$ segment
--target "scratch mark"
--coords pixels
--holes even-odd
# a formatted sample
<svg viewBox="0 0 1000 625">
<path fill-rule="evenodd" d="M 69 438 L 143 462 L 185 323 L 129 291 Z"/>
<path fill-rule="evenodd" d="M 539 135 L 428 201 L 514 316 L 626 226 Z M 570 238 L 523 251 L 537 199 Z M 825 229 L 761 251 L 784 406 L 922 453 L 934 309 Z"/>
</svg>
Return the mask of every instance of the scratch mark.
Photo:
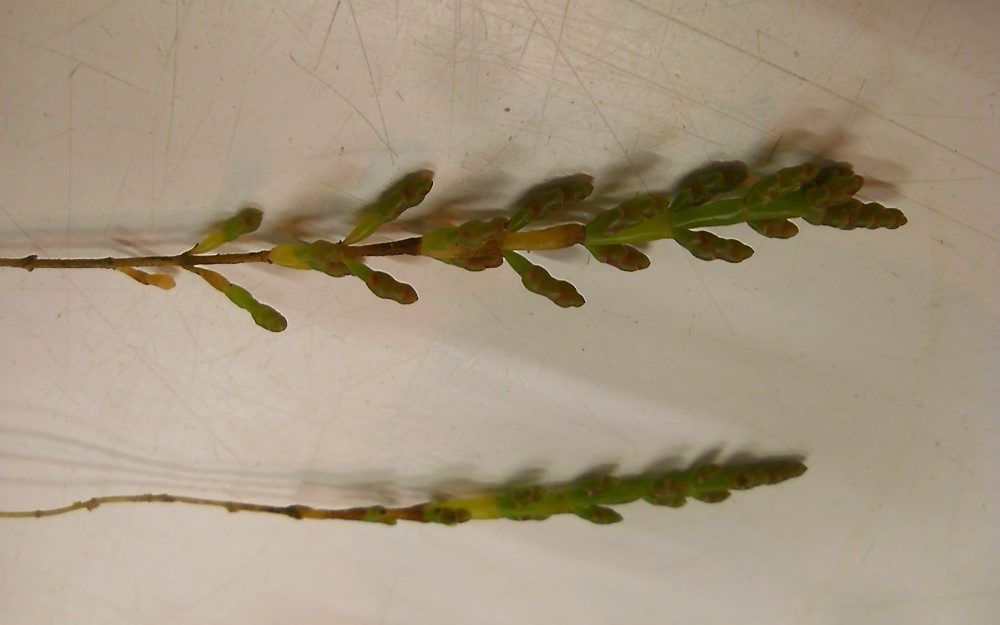
<svg viewBox="0 0 1000 625">
<path fill-rule="evenodd" d="M 62 58 L 72 61 L 77 64 L 73 71 L 75 72 L 81 66 L 128 86 L 142 93 L 147 93 L 146 90 L 106 70 L 100 68 L 80 59 L 45 46 L 39 46 L 40 49 Z"/>
<path fill-rule="evenodd" d="M 184 160 L 188 151 L 197 138 L 202 125 L 213 107 L 214 103 L 208 106 L 196 125 L 192 133 L 190 138 L 184 146 L 173 167 L 162 183 L 161 194 L 165 191 L 172 181 L 177 171 Z"/>
<path fill-rule="evenodd" d="M 612 69 L 617 73 L 634 79 L 640 83 L 658 88 L 678 98 L 692 103 L 746 128 L 766 135 L 771 133 L 765 128 L 758 126 L 736 116 L 711 106 L 707 104 L 704 100 L 700 100 L 684 93 L 674 88 L 669 87 L 611 62 L 606 59 L 579 49 L 569 48 L 574 52 Z"/>
<path fill-rule="evenodd" d="M 122 340 L 123 344 L 127 347 L 137 356 L 140 363 L 155 376 L 159 379 L 163 385 L 177 400 L 180 405 L 209 433 L 219 446 L 235 459 L 240 460 L 235 452 L 217 432 L 209 426 L 208 422 L 189 405 L 181 393 L 176 390 L 167 380 L 165 376 L 154 367 L 145 357 L 141 350 L 131 343 Z M 111 331 L 111 336 L 120 336 L 118 329 L 83 289 L 81 289 L 71 277 L 67 277 L 67 281 L 80 296 L 89 303 L 92 309 L 103 321 Z"/>
<path fill-rule="evenodd" d="M 394 164 L 396 154 L 391 145 L 386 124 L 383 110 L 379 94 L 374 77 L 369 58 L 357 19 L 352 0 L 347 0 L 348 4 L 357 33 L 363 56 L 369 76 L 371 84 L 382 126 L 385 143 L 390 152 L 391 159 Z"/>
<path fill-rule="evenodd" d="M 40 251 L 44 251 L 45 247 L 38 243 L 34 237 L 20 225 L 20 224 L 7 210 L 1 203 L 0 205 L 0 209 L 25 239 L 31 243 L 33 248 L 37 249 Z"/>
<path fill-rule="evenodd" d="M 484 43 L 489 41 L 489 28 L 487 18 L 487 14 L 480 4 L 478 0 L 472 0 L 473 7 L 482 23 L 484 31 L 483 38 Z"/>
<path fill-rule="evenodd" d="M 509 136 L 505 144 L 490 157 L 487 159 L 479 171 L 484 171 L 493 164 L 496 159 L 500 157 L 501 154 L 509 148 L 512 142 L 513 136 Z"/>
<path fill-rule="evenodd" d="M 493 317 L 497 324 L 509 332 L 513 332 L 512 328 L 498 315 L 496 313 L 491 306 L 486 303 L 480 296 L 473 291 L 470 291 L 471 295 L 477 300 L 488 314 Z"/>
<path fill-rule="evenodd" d="M 524 45 L 521 50 L 516 63 L 517 66 L 520 66 L 527 48 L 532 38 L 535 26 L 538 22 L 538 20 L 534 19 L 531 25 L 526 38 Z"/>
<path fill-rule="evenodd" d="M 584 414 L 579 414 L 575 416 L 614 436 L 630 446 L 634 446 L 634 442 L 626 435 L 622 432 L 600 419 L 581 398 L 582 394 L 570 388 L 569 384 L 563 380 L 562 385 L 566 390 L 568 394 L 580 408 Z"/>
<path fill-rule="evenodd" d="M 823 86 L 798 73 L 788 69 L 774 62 L 743 49 L 725 39 L 712 34 L 662 11 L 636 0 L 626 0 L 637 6 L 713 41 L 728 48 L 751 58 L 760 60 L 765 65 L 797 80 L 808 84 L 833 97 L 846 102 L 850 102 L 850 98 L 843 95 L 828 87 Z M 901 130 L 919 138 L 939 148 L 947 151 L 970 163 L 993 173 L 1000 174 L 999 170 L 962 153 L 956 149 L 940 141 L 934 139 L 887 116 L 873 108 L 859 104 L 857 108 Z"/>
<path fill-rule="evenodd" d="M 902 193 L 897 189 L 894 193 L 902 198 L 907 200 L 949 221 L 970 231 L 980 235 L 991 241 L 1000 243 L 1000 240 L 972 225 L 964 222 L 958 219 L 944 211 L 917 200 Z"/>
<path fill-rule="evenodd" d="M 956 48 L 954 52 L 951 56 L 948 67 L 949 71 L 953 67 L 958 56 L 963 47 L 965 42 L 964 36 Z"/>
<path fill-rule="evenodd" d="M 271 46 L 267 46 L 259 55 L 249 61 L 244 69 L 243 78 L 235 117 L 228 142 L 226 153 L 225 167 L 228 167 L 231 161 L 233 147 L 237 131 L 240 123 L 248 85 L 248 81 L 250 69 L 260 57 Z M 265 35 L 267 32 L 275 12 L 273 8 L 267 19 L 257 34 L 259 38 L 266 39 Z"/>
<path fill-rule="evenodd" d="M 120 183 L 115 196 L 115 201 L 105 223 L 105 229 L 108 229 L 113 220 L 116 216 L 121 206 L 121 200 L 124 188 L 132 167 L 139 145 L 139 140 L 134 145 Z"/>
<path fill-rule="evenodd" d="M 67 188 L 65 232 L 66 240 L 71 240 L 72 202 L 73 204 L 73 167 L 74 133 L 75 84 L 73 79 L 74 75 L 81 65 L 77 64 L 70 72 L 68 77 L 69 88 L 68 124 L 67 149 L 68 153 L 67 162 Z M 68 293 L 67 295 L 67 306 L 68 304 Z"/>
<path fill-rule="evenodd" d="M 575 67 L 569 60 L 562 47 L 557 44 L 556 48 L 560 56 L 566 64 L 578 84 L 591 103 L 617 145 L 645 191 L 649 191 L 639 169 L 635 164 L 625 147 L 613 129 L 604 113 L 578 73 Z M 536 10 L 529 4 L 528 0 L 523 0 L 524 4 L 533 14 L 548 39 L 555 44 L 556 40 L 547 29 Z"/>
<path fill-rule="evenodd" d="M 458 48 L 460 36 L 461 24 L 461 4 L 460 0 L 454 0 L 453 43 L 452 47 L 451 68 L 451 96 L 449 100 L 448 150 L 448 156 L 451 157 L 454 148 L 453 139 L 454 117 L 457 83 L 457 68 Z"/>
<path fill-rule="evenodd" d="M 773 159 L 776 152 L 783 138 L 783 132 L 776 140 L 772 147 L 767 156 L 762 163 L 762 165 L 769 165 L 773 163 Z"/>
<path fill-rule="evenodd" d="M 880 179 L 880 182 L 895 184 L 931 183 L 969 182 L 982 180 L 982 177 L 962 177 L 958 178 L 940 178 L 918 179 Z"/>
<path fill-rule="evenodd" d="M 179 46 L 180 38 L 194 2 L 186 6 L 183 17 L 180 12 L 180 6 L 181 0 L 175 0 L 174 4 L 175 10 L 175 20 L 174 37 L 168 52 L 172 66 L 171 87 L 171 96 L 169 102 L 169 108 L 167 134 L 164 150 L 164 164 L 170 152 L 174 122 L 178 64 Z"/>
<path fill-rule="evenodd" d="M 698 270 L 693 260 L 689 256 L 687 260 L 692 269 L 702 286 L 709 300 L 732 335 L 734 339 L 738 339 L 739 337 L 730 323 L 704 279 Z"/>
<path fill-rule="evenodd" d="M 858 105 L 859 99 L 862 92 L 865 86 L 867 78 L 861 80 L 862 81 L 859 87 L 848 111 L 845 118 L 845 124 L 850 121 L 850 117 L 851 118 Z"/>
<path fill-rule="evenodd" d="M 94 11 L 80 18 L 71 24 L 39 42 L 28 42 L 29 45 L 21 49 L 22 52 L 30 49 L 34 47 L 40 47 L 54 40 L 62 35 L 75 29 L 106 11 L 108 9 L 117 4 L 119 0 L 111 0 Z"/>
<path fill-rule="evenodd" d="M 923 117 L 934 118 L 951 119 L 974 120 L 983 120 L 982 116 L 966 115 L 943 114 L 935 113 L 900 113 L 900 115 L 911 117 Z"/>
<path fill-rule="evenodd" d="M 832 56 L 823 73 L 817 75 L 817 78 L 825 74 L 827 84 L 832 78 L 834 69 L 841 61 L 848 51 L 852 49 L 859 36 L 865 32 L 869 27 L 875 13 L 875 9 L 869 7 L 864 16 L 860 18 L 861 22 L 851 33 L 848 37 L 843 40 L 837 50 Z"/>
<path fill-rule="evenodd" d="M 916 29 L 912 43 L 916 44 L 920 37 L 930 14 L 937 3 L 937 0 L 932 0 L 928 5 L 924 13 L 917 29 Z"/>
<path fill-rule="evenodd" d="M 337 14 L 341 5 L 341 1 L 338 0 L 324 37 L 322 45 L 313 68 L 315 70 L 317 69 L 323 57 Z"/>
<path fill-rule="evenodd" d="M 392 152 L 392 150 L 387 138 L 382 136 L 376 127 L 360 109 L 344 96 L 332 85 L 324 80 L 311 70 L 303 65 L 290 53 L 289 56 L 293 63 L 309 75 L 336 95 L 365 121 L 379 140 Z"/>
<path fill-rule="evenodd" d="M 532 158 L 534 158 L 544 127 L 544 122 L 547 109 L 550 101 L 555 74 L 556 64 L 562 52 L 561 43 L 568 15 L 570 0 L 566 0 L 557 38 L 553 43 L 556 49 L 553 55 L 552 61 L 546 86 L 546 90 L 536 130 L 534 143 L 532 151 Z"/>
<path fill-rule="evenodd" d="M 236 114 L 231 131 L 227 147 L 225 165 L 227 168 L 231 160 L 232 152 L 236 133 L 240 123 L 247 89 L 247 81 L 245 75 L 238 102 Z"/>
<path fill-rule="evenodd" d="M 279 2 L 277 6 L 286 17 L 289 21 L 299 32 L 303 37 L 307 37 L 309 35 L 296 20 L 288 11 L 283 4 Z"/>
</svg>

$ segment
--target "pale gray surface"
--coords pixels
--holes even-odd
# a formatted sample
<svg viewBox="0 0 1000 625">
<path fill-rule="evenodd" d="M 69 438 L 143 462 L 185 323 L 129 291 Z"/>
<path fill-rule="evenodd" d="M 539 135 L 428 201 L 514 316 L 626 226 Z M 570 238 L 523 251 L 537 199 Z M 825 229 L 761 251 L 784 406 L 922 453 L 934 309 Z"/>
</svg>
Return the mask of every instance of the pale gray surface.
<svg viewBox="0 0 1000 625">
<path fill-rule="evenodd" d="M 271 336 L 190 275 L 166 294 L 109 272 L 1 272 L 0 509 L 52 506 L 97 494 L 157 491 L 328 506 L 419 497 L 450 479 L 499 480 L 534 467 L 557 479 L 608 461 L 633 471 L 666 456 L 695 457 L 707 451 L 806 454 L 811 471 L 795 482 L 677 511 L 629 505 L 624 525 L 600 528 L 569 517 L 540 524 L 486 523 L 453 528 L 309 523 L 171 506 L 110 508 L 90 514 L 0 523 L 0 620 L 4 623 L 258 623 L 875 624 L 944 625 L 997 622 L 998 373 L 997 40 L 996 2 L 648 2 L 556 1 L 14 2 L 0 7 L 0 250 L 3 256 L 118 254 L 129 244 L 171 253 L 191 244 L 204 225 L 252 201 L 273 221 L 300 210 L 326 210 L 333 218 L 325 236 L 342 234 L 355 209 L 401 172 L 430 165 L 437 173 L 430 209 L 473 190 L 495 207 L 544 177 L 574 172 L 641 171 L 625 181 L 630 189 L 657 188 L 710 159 L 746 158 L 779 144 L 848 159 L 874 181 L 868 196 L 903 207 L 911 222 L 900 231 L 846 232 L 809 227 L 785 243 L 733 228 L 758 254 L 740 266 L 695 261 L 669 241 L 650 247 L 651 269 L 628 276 L 572 252 L 544 261 L 554 274 L 577 283 L 589 304 L 568 312 L 524 291 L 508 269 L 474 275 L 422 259 L 376 263 L 415 285 L 422 300 L 407 308 L 373 298 L 359 282 L 256 267 L 226 272 L 287 315 L 290 329 Z"/>
</svg>

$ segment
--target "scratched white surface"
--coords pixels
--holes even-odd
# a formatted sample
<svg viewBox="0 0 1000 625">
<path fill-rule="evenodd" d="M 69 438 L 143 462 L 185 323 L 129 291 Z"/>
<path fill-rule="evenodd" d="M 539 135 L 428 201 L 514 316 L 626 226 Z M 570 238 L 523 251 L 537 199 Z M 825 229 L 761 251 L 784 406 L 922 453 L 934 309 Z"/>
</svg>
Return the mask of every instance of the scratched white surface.
<svg viewBox="0 0 1000 625">
<path fill-rule="evenodd" d="M 567 312 L 525 292 L 509 270 L 472 274 L 418 259 L 377 263 L 417 287 L 422 300 L 406 308 L 374 298 L 357 282 L 248 266 L 227 272 L 289 317 L 287 332 L 268 335 L 210 289 L 188 278 L 166 294 L 106 272 L 0 271 L 0 509 L 46 507 L 98 494 L 152 491 L 328 506 L 419 498 L 455 479 L 498 481 L 531 469 L 557 480 L 606 462 L 632 471 L 670 455 L 690 459 L 710 451 L 805 454 L 811 471 L 795 482 L 677 511 L 627 505 L 625 524 L 603 528 L 565 517 L 539 524 L 477 523 L 458 527 L 336 525 L 171 506 L 121 507 L 49 519 L 0 522 L 0 620 L 4 623 L 254 623 L 877 624 L 944 625 L 998 622 L 998 350 L 1000 331 L 997 92 L 1000 13 L 995 2 L 494 0 L 401 2 L 366 0 L 4 2 L 0 10 L 0 256 L 103 254 L 135 249 L 181 250 L 204 225 L 251 201 L 273 221 L 306 210 L 327 215 L 325 236 L 342 234 L 355 209 L 400 173 L 429 165 L 438 173 L 428 210 L 500 206 L 532 182 L 576 171 L 619 176 L 627 189 L 658 188 L 708 160 L 798 148 L 850 160 L 875 183 L 868 196 L 900 205 L 911 221 L 901 231 L 845 232 L 808 227 L 791 241 L 771 241 L 734 228 L 758 253 L 742 266 L 696 262 L 669 242 L 651 246 L 652 268 L 629 276 L 571 253 L 547 257 L 546 266 L 579 286 L 589 304 Z"/>
</svg>

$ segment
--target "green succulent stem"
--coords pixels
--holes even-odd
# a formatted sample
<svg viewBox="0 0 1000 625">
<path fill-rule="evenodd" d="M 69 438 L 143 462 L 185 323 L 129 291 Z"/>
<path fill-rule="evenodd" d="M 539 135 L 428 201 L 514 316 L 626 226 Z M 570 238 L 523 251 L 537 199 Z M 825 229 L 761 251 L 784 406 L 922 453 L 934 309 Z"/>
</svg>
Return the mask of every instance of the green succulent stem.
<svg viewBox="0 0 1000 625">
<path fill-rule="evenodd" d="M 510 232 L 504 236 L 500 247 L 505 250 L 530 251 L 551 250 L 567 248 L 584 242 L 586 236 L 585 225 L 572 223 L 560 225 L 537 230 Z"/>
<path fill-rule="evenodd" d="M 675 212 L 665 211 L 642 223 L 608 234 L 588 234 L 585 241 L 589 245 L 627 244 L 646 243 L 658 240 L 674 238 L 676 232 L 702 228 L 735 225 L 751 221 L 798 218 L 803 216 L 804 206 L 804 199 L 801 193 L 797 192 L 751 209 L 742 197 L 730 198 L 707 203 L 700 206 L 684 208 Z"/>
</svg>

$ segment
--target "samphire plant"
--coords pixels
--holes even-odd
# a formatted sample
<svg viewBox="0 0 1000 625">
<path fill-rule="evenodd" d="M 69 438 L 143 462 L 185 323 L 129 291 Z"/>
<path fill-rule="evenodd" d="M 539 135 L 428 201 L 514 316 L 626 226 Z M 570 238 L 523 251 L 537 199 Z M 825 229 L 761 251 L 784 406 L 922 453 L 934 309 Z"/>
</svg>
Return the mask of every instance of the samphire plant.
<svg viewBox="0 0 1000 625">
<path fill-rule="evenodd" d="M 27 269 L 115 269 L 146 285 L 169 289 L 176 283 L 164 268 L 182 268 L 199 276 L 249 314 L 259 326 L 278 333 L 288 326 L 284 316 L 208 266 L 267 262 L 292 269 L 319 271 L 334 277 L 353 276 L 363 281 L 375 296 L 410 305 L 418 299 L 413 287 L 367 265 L 368 257 L 404 255 L 424 256 L 474 272 L 508 264 L 528 290 L 543 296 L 562 307 L 580 307 L 585 301 L 574 285 L 555 278 L 520 252 L 558 249 L 581 245 L 599 261 L 628 272 L 646 269 L 651 261 L 636 245 L 669 238 L 700 259 L 739 263 L 751 257 L 753 250 L 741 241 L 720 237 L 704 228 L 744 223 L 764 237 L 784 239 L 799 233 L 793 219 L 847 230 L 859 228 L 897 228 L 907 222 L 902 212 L 875 202 L 862 202 L 854 197 L 865 181 L 847 163 L 804 163 L 764 175 L 752 174 L 742 162 L 717 163 L 686 176 L 672 192 L 643 194 L 599 212 L 584 223 L 567 217 L 563 223 L 551 224 L 552 219 L 582 206 L 594 190 L 590 175 L 567 176 L 535 188 L 516 204 L 508 217 L 468 221 L 412 237 L 378 243 L 362 243 L 384 225 L 397 219 L 405 211 L 421 203 L 432 188 L 432 173 L 424 169 L 405 176 L 364 209 L 358 225 L 342 240 L 295 240 L 252 252 L 208 253 L 259 229 L 263 212 L 249 207 L 219 224 L 192 248 L 176 255 L 93 258 L 0 258 L 0 266 Z M 527 228 L 544 219 L 547 226 Z"/>
<path fill-rule="evenodd" d="M 453 498 L 443 498 L 404 507 L 387 507 L 375 505 L 338 509 L 315 508 L 302 505 L 279 506 L 164 494 L 123 495 L 96 497 L 57 508 L 21 511 L 0 511 L 0 518 L 39 518 L 60 515 L 79 510 L 92 510 L 107 504 L 134 503 L 180 503 L 224 508 L 230 512 L 253 512 L 283 515 L 295 519 L 341 520 L 371 522 L 393 525 L 399 520 L 454 525 L 472 520 L 506 519 L 518 521 L 541 520 L 560 514 L 571 514 L 596 524 L 612 524 L 622 520 L 621 515 L 611 507 L 642 500 L 657 506 L 682 507 L 689 497 L 708 504 L 726 500 L 732 491 L 779 483 L 803 475 L 806 466 L 797 460 L 775 459 L 725 465 L 707 464 L 683 470 L 663 471 L 620 477 L 604 474 L 589 475 L 570 482 L 550 485 L 521 484 Z"/>
</svg>

